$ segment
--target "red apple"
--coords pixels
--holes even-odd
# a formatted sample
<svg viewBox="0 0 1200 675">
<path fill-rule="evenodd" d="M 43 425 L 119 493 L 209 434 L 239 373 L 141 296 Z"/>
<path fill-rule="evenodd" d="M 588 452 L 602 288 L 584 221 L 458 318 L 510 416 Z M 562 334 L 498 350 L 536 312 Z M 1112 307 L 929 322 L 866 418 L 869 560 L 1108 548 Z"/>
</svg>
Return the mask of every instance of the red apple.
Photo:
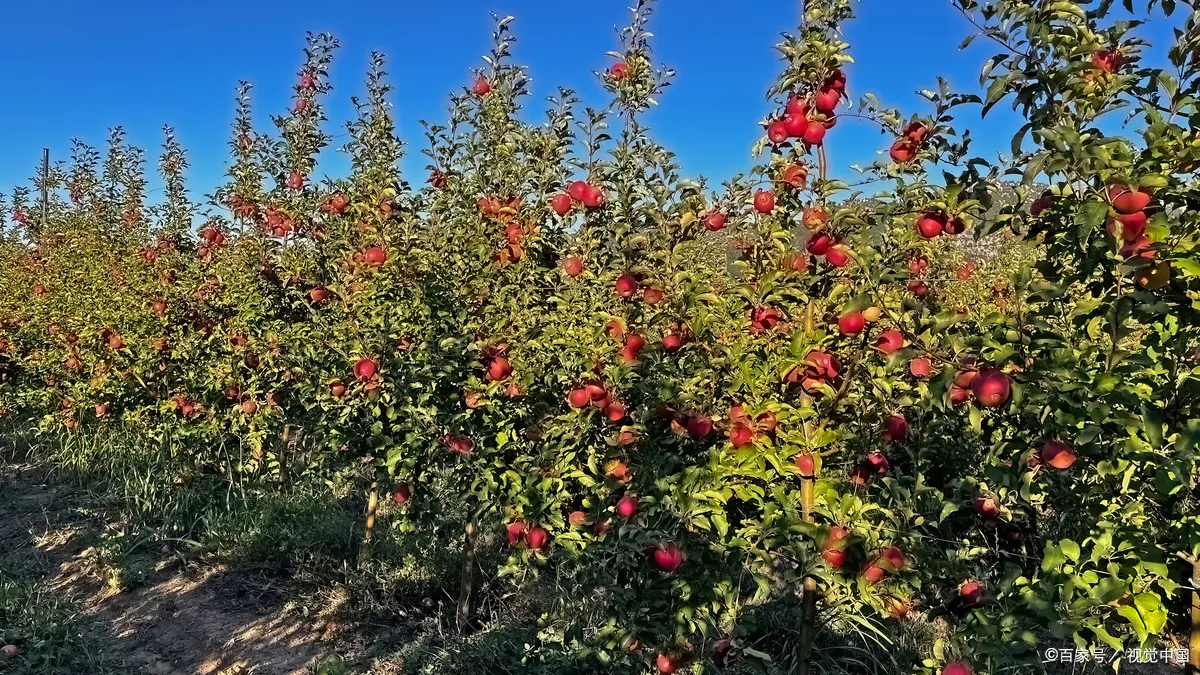
<svg viewBox="0 0 1200 675">
<path fill-rule="evenodd" d="M 574 182 L 569 186 L 568 193 L 571 198 L 576 201 L 582 201 L 588 193 L 590 189 L 589 184 L 585 181 L 579 180 Z"/>
<path fill-rule="evenodd" d="M 652 287 L 648 287 L 643 292 L 643 299 L 647 304 L 656 305 L 663 301 L 664 292 L 660 289 Z"/>
<path fill-rule="evenodd" d="M 526 543 L 531 550 L 539 552 L 545 549 L 548 543 L 548 532 L 540 526 L 534 526 L 528 530 L 525 536 Z"/>
<path fill-rule="evenodd" d="M 614 290 L 617 295 L 622 298 L 627 299 L 633 296 L 637 291 L 639 287 L 637 279 L 631 274 L 626 273 L 619 276 L 614 285 Z"/>
<path fill-rule="evenodd" d="M 617 62 L 610 67 L 608 71 L 610 78 L 615 81 L 620 81 L 626 78 L 629 73 L 629 66 L 624 62 Z"/>
<path fill-rule="evenodd" d="M 1149 193 L 1141 190 L 1134 191 L 1119 183 L 1114 183 L 1109 185 L 1107 192 L 1109 200 L 1118 212 L 1128 215 L 1144 210 L 1150 203 L 1152 198 Z"/>
<path fill-rule="evenodd" d="M 1109 219 L 1107 225 L 1107 230 L 1110 235 L 1116 236 L 1119 228 L 1122 240 L 1126 242 L 1134 241 L 1144 234 L 1148 222 L 1148 218 L 1143 210 L 1130 214 L 1121 214 Z"/>
<path fill-rule="evenodd" d="M 942 667 L 941 675 L 974 675 L 974 670 L 967 662 L 960 660 L 948 662 Z"/>
<path fill-rule="evenodd" d="M 411 498 L 412 490 L 410 486 L 406 484 L 402 484 L 394 487 L 392 494 L 392 498 L 394 503 L 400 506 L 404 506 L 408 504 Z"/>
<path fill-rule="evenodd" d="M 905 164 L 911 161 L 915 157 L 916 149 L 911 141 L 907 139 L 899 139 L 894 142 L 890 148 L 889 153 L 890 158 L 895 162 L 899 164 Z"/>
<path fill-rule="evenodd" d="M 328 290 L 321 286 L 317 286 L 309 290 L 310 300 L 315 304 L 319 304 L 325 302 L 328 298 Z"/>
<path fill-rule="evenodd" d="M 984 585 L 977 580 L 972 579 L 964 582 L 958 587 L 958 595 L 965 607 L 976 607 L 982 604 L 986 598 L 986 589 Z"/>
<path fill-rule="evenodd" d="M 606 201 L 606 196 L 602 189 L 597 186 L 589 186 L 588 190 L 583 197 L 582 201 L 586 207 L 595 209 L 603 207 Z"/>
<path fill-rule="evenodd" d="M 774 196 L 772 192 L 760 189 L 755 194 L 753 200 L 754 209 L 761 214 L 769 214 L 774 210 L 775 204 Z"/>
<path fill-rule="evenodd" d="M 779 121 L 783 123 L 783 127 L 788 136 L 798 138 L 802 137 L 808 126 L 808 122 L 807 117 L 788 113 Z"/>
<path fill-rule="evenodd" d="M 729 432 L 729 437 L 734 448 L 741 448 L 749 445 L 754 442 L 755 433 L 750 427 L 740 423 L 734 425 Z"/>
<path fill-rule="evenodd" d="M 706 230 L 714 232 L 721 230 L 726 226 L 726 215 L 718 211 L 714 211 L 707 215 L 704 225 Z"/>
<path fill-rule="evenodd" d="M 807 167 L 801 163 L 791 163 L 786 166 L 781 175 L 782 182 L 796 189 L 801 190 L 806 187 L 808 172 Z"/>
<path fill-rule="evenodd" d="M 826 86 L 817 92 L 814 98 L 814 104 L 817 110 L 826 113 L 831 113 L 835 110 L 841 99 L 841 92 L 832 87 Z"/>
<path fill-rule="evenodd" d="M 586 389 L 579 387 L 581 388 L 572 389 L 568 395 L 568 403 L 574 408 L 581 409 L 587 406 L 591 403 L 591 398 Z"/>
<path fill-rule="evenodd" d="M 0 648 L 0 654 L 6 659 L 14 659 L 21 655 L 21 651 L 16 645 L 8 644 Z"/>
<path fill-rule="evenodd" d="M 876 348 L 881 354 L 888 355 L 895 353 L 904 347 L 904 335 L 898 329 L 889 329 L 880 334 L 876 342 Z"/>
<path fill-rule="evenodd" d="M 487 368 L 486 375 L 486 379 L 490 381 L 501 381 L 506 379 L 512 374 L 513 369 L 508 359 L 502 356 L 497 356 L 490 361 Z"/>
<path fill-rule="evenodd" d="M 801 476 L 805 478 L 811 478 L 815 476 L 816 464 L 814 456 L 809 452 L 806 451 L 796 456 L 794 460 L 794 464 L 799 471 Z"/>
<path fill-rule="evenodd" d="M 629 520 L 637 513 L 639 505 L 637 498 L 631 495 L 625 495 L 616 503 L 616 512 L 622 519 Z"/>
<path fill-rule="evenodd" d="M 922 379 L 930 377 L 933 371 L 933 364 L 928 358 L 920 357 L 912 360 L 909 364 L 910 373 L 915 377 Z"/>
<path fill-rule="evenodd" d="M 821 552 L 821 556 L 833 569 L 841 569 L 843 566 L 847 557 L 845 552 L 841 550 L 830 548 L 826 548 Z"/>
<path fill-rule="evenodd" d="M 767 137 L 770 142 L 777 145 L 786 142 L 789 137 L 787 126 L 783 120 L 775 120 L 767 125 Z"/>
<path fill-rule="evenodd" d="M 1065 470 L 1070 468 L 1076 460 L 1077 456 L 1073 448 L 1068 444 L 1062 441 L 1055 440 L 1045 443 L 1040 452 L 1041 461 L 1057 469 Z"/>
<path fill-rule="evenodd" d="M 687 430 L 690 436 L 697 439 L 705 438 L 711 434 L 713 429 L 713 425 L 712 421 L 709 417 L 702 415 L 693 415 L 688 417 L 687 422 Z"/>
<path fill-rule="evenodd" d="M 332 397 L 340 399 L 346 393 L 346 385 L 340 381 L 335 381 L 330 384 L 330 394 Z"/>
<path fill-rule="evenodd" d="M 884 424 L 883 439 L 890 442 L 901 441 L 906 438 L 909 432 L 909 425 L 907 419 L 902 415 L 898 414 L 894 414 L 886 418 Z"/>
<path fill-rule="evenodd" d="M 384 265 L 388 258 L 387 252 L 382 247 L 374 246 L 366 249 L 362 255 L 363 260 L 368 264 L 376 266 Z"/>
<path fill-rule="evenodd" d="M 561 193 L 554 195 L 551 200 L 551 208 L 557 215 L 562 216 L 568 213 L 572 207 L 572 199 L 570 195 L 565 193 Z"/>
<path fill-rule="evenodd" d="M 785 107 L 786 113 L 793 116 L 801 118 L 806 118 L 808 114 L 808 102 L 803 98 L 792 95 L 788 100 Z"/>
<path fill-rule="evenodd" d="M 874 562 L 867 566 L 863 573 L 863 576 L 869 584 L 874 585 L 882 581 L 886 575 L 886 570 L 885 570 Z"/>
<path fill-rule="evenodd" d="M 617 422 L 625 418 L 626 414 L 626 408 L 620 401 L 612 401 L 605 408 L 605 417 L 611 422 Z"/>
<path fill-rule="evenodd" d="M 509 545 L 513 547 L 519 545 L 524 538 L 527 527 L 523 521 L 518 520 L 509 523 L 506 527 L 506 535 Z"/>
<path fill-rule="evenodd" d="M 808 125 L 802 137 L 805 143 L 811 146 L 818 147 L 822 145 L 827 131 L 827 127 L 819 121 L 811 120 Z"/>
<path fill-rule="evenodd" d="M 652 551 L 652 563 L 659 570 L 669 574 L 678 571 L 681 567 L 684 561 L 684 556 L 683 552 L 675 542 L 670 542 L 657 546 Z"/>
<path fill-rule="evenodd" d="M 681 335 L 677 333 L 668 333 L 663 336 L 662 341 L 663 348 L 669 353 L 676 353 L 683 347 L 683 339 Z"/>
<path fill-rule="evenodd" d="M 821 256 L 826 254 L 832 245 L 832 239 L 826 234 L 820 233 L 814 235 L 809 238 L 806 244 L 806 250 L 811 254 L 815 256 Z"/>
<path fill-rule="evenodd" d="M 865 319 L 862 312 L 854 311 L 843 315 L 838 320 L 838 324 L 839 332 L 844 336 L 851 336 L 860 334 L 865 329 Z"/>
<path fill-rule="evenodd" d="M 1002 406 L 1008 399 L 1011 393 L 1011 384 L 1008 376 L 998 370 L 988 368 L 980 370 L 971 383 L 972 392 L 982 407 L 995 408 Z"/>
<path fill-rule="evenodd" d="M 1000 511 L 995 499 L 991 497 L 982 496 L 974 498 L 973 507 L 976 514 L 987 520 L 994 520 L 999 517 Z"/>
<path fill-rule="evenodd" d="M 925 212 L 920 216 L 916 222 L 916 229 L 919 235 L 926 239 L 932 239 L 937 237 L 942 234 L 947 224 L 947 219 L 945 215 L 937 212 Z"/>
<path fill-rule="evenodd" d="M 1030 204 L 1029 211 L 1030 215 L 1036 217 L 1054 204 L 1053 196 L 1048 193 L 1045 193 Z"/>
<path fill-rule="evenodd" d="M 834 267 L 839 268 L 844 267 L 849 263 L 851 259 L 847 248 L 839 244 L 835 243 L 826 253 L 826 260 Z"/>
<path fill-rule="evenodd" d="M 363 357 L 356 362 L 353 369 L 357 379 L 362 380 L 369 380 L 376 376 L 378 369 L 377 363 L 370 358 Z"/>
<path fill-rule="evenodd" d="M 474 81 L 472 87 L 472 92 L 476 95 L 481 97 L 486 96 L 491 92 L 491 85 L 487 79 L 482 76 L 478 76 Z"/>
</svg>

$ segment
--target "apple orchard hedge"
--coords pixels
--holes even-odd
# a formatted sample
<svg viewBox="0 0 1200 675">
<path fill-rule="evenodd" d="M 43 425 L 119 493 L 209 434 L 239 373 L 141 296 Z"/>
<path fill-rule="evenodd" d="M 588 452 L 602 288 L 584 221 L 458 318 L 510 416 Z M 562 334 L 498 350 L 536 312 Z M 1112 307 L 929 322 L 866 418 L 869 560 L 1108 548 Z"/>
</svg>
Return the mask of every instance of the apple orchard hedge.
<svg viewBox="0 0 1200 675">
<path fill-rule="evenodd" d="M 252 127 L 248 86 L 240 89 L 228 180 L 201 210 L 184 188 L 185 155 L 169 133 L 160 165 L 165 199 L 147 205 L 142 155 L 115 132 L 106 157 L 78 143 L 71 162 L 52 171 L 48 205 L 17 189 L 0 255 L 0 405 L 13 424 L 33 424 L 46 436 L 102 435 L 116 426 L 172 448 L 197 469 L 268 481 L 288 470 L 324 471 L 369 455 L 391 497 L 412 519 L 433 518 L 433 484 L 473 514 L 463 542 L 468 555 L 488 536 L 512 545 L 503 576 L 557 575 L 560 650 L 622 672 L 695 672 L 763 660 L 748 638 L 767 608 L 804 597 L 802 624 L 781 638 L 807 662 L 819 623 L 872 626 L 922 619 L 934 626 L 922 671 L 960 675 L 1034 662 L 1045 645 L 1121 649 L 1184 628 L 1185 582 L 1200 551 L 1196 462 L 1200 288 L 1197 95 L 1200 17 L 1165 1 L 1137 8 L 1137 22 L 1110 18 L 1110 2 L 955 0 L 997 51 L 983 72 L 984 96 L 926 91 L 931 110 L 907 118 L 867 97 L 853 105 L 853 67 L 839 28 L 853 16 L 850 0 L 808 0 L 803 25 L 779 45 L 785 67 L 769 94 L 758 166 L 717 189 L 685 178 L 642 121 L 673 75 L 652 59 L 643 0 L 602 78 L 612 105 L 585 109 L 569 89 L 552 97 L 544 124 L 524 121 L 527 71 L 512 63 L 509 19 L 500 19 L 486 64 L 451 99 L 448 123 L 427 126 L 429 173 L 419 188 L 402 179 L 382 57 L 374 56 L 356 119 L 348 125 L 351 176 L 317 180 L 316 155 L 333 140 L 323 128 L 333 38 L 311 35 L 290 111 L 266 134 Z M 863 117 L 881 128 L 884 159 L 865 169 L 869 194 L 831 177 L 823 147 L 839 142 L 839 117 Z M 1026 119 L 1004 164 L 971 156 L 968 137 L 951 126 L 958 108 L 1009 104 Z M 999 276 L 990 258 L 945 272 L 968 238 L 1031 242 L 1032 257 Z M 1181 24 L 1164 70 L 1141 61 L 1146 44 L 1128 31 L 1149 18 Z M 294 443 L 326 445 L 320 466 L 286 467 Z M 992 274 L 993 287 L 963 295 L 975 272 Z"/>
</svg>

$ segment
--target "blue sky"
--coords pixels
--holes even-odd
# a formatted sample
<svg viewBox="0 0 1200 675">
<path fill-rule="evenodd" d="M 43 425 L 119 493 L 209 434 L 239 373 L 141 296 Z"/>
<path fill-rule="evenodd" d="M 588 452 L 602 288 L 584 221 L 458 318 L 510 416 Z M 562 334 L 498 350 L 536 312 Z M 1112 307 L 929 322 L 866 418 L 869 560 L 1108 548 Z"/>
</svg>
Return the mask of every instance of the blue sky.
<svg viewBox="0 0 1200 675">
<path fill-rule="evenodd" d="M 288 105 L 306 31 L 331 31 L 343 42 L 332 71 L 335 89 L 329 102 L 334 135 L 350 115 L 349 96 L 360 93 L 368 56 L 375 48 L 388 54 L 400 131 L 409 148 L 404 167 L 410 179 L 424 180 L 420 119 L 442 121 L 450 88 L 464 86 L 490 44 L 491 12 L 516 15 L 516 59 L 530 67 L 535 93 L 526 106 L 540 120 L 545 98 L 561 84 L 578 90 L 588 105 L 607 102 L 591 71 L 606 68 L 618 43 L 614 27 L 627 22 L 629 1 L 618 0 L 566 3 L 551 0 L 349 1 L 310 0 L 270 1 L 205 0 L 201 2 L 42 0 L 5 7 L 6 38 L 0 42 L 0 76 L 8 87 L 0 113 L 0 192 L 27 179 L 47 146 L 55 159 L 67 158 L 72 137 L 102 147 L 109 127 L 123 125 L 132 141 L 156 157 L 163 124 L 171 124 L 189 153 L 192 194 L 208 192 L 222 180 L 235 85 L 241 78 L 254 83 L 257 124 L 265 129 L 268 113 L 283 112 Z M 677 69 L 678 78 L 650 119 L 656 137 L 677 154 L 686 175 L 702 174 L 718 181 L 751 166 L 750 149 L 762 132 L 756 123 L 768 109 L 763 94 L 781 67 L 773 47 L 780 33 L 795 28 L 801 3 L 772 0 L 660 0 L 652 26 L 658 59 Z M 864 0 L 847 34 L 856 63 L 848 68 L 852 96 L 874 91 L 884 103 L 909 113 L 928 109 L 914 91 L 934 87 L 939 73 L 960 90 L 978 92 L 978 70 L 993 50 L 981 42 L 962 53 L 957 47 L 971 28 L 946 0 Z M 889 143 L 871 125 L 846 121 L 832 131 L 826 142 L 833 165 L 872 162 Z M 981 126 L 976 110 L 963 114 L 959 121 L 972 128 L 981 149 L 1003 150 L 1016 127 L 1014 117 L 1001 109 Z M 336 160 L 317 169 L 340 174 L 343 164 Z"/>
</svg>

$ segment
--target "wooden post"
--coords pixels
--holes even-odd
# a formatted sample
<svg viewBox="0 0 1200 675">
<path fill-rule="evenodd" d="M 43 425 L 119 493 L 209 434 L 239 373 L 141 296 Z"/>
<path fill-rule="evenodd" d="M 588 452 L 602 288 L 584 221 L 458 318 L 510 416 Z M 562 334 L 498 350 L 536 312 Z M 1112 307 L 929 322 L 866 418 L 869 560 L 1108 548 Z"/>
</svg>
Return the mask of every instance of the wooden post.
<svg viewBox="0 0 1200 675">
<path fill-rule="evenodd" d="M 49 169 L 50 153 L 49 148 L 44 148 L 43 153 L 43 162 L 41 174 L 42 221 L 41 226 L 44 231 L 48 221 L 49 178 Z"/>
<path fill-rule="evenodd" d="M 379 483 L 377 476 L 371 485 L 368 502 L 364 538 L 364 543 L 369 545 L 372 539 L 378 507 L 379 497 L 378 493 Z"/>
<path fill-rule="evenodd" d="M 802 590 L 802 612 L 799 643 L 797 671 L 798 675 L 808 675 L 811 671 L 812 644 L 815 630 L 816 603 L 818 590 L 816 580 L 810 575 L 804 578 Z M 801 477 L 801 501 L 802 515 L 805 522 L 811 523 L 815 522 L 813 514 L 815 477 Z"/>
<path fill-rule="evenodd" d="M 471 596 L 473 589 L 475 556 L 474 558 L 475 533 L 476 527 L 473 515 L 466 525 L 464 547 L 464 562 L 462 574 L 456 620 L 457 629 L 460 634 L 465 631 L 470 614 L 471 606 Z"/>
</svg>

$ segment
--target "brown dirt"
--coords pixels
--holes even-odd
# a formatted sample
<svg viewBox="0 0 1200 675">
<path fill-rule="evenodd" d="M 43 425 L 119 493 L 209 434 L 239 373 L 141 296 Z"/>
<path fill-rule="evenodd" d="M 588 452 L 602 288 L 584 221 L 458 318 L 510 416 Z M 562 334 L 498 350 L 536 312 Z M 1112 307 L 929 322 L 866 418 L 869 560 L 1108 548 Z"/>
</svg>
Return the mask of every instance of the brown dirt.
<svg viewBox="0 0 1200 675">
<path fill-rule="evenodd" d="M 222 566 L 186 560 L 169 549 L 156 550 L 146 563 L 147 575 L 133 590 L 117 592 L 90 548 L 98 533 L 113 523 L 86 493 L 49 479 L 45 469 L 24 464 L 6 464 L 0 459 L 0 575 L 18 567 L 80 607 L 87 632 L 128 667 L 128 672 L 150 675 L 287 675 L 304 673 L 327 649 L 322 647 L 321 625 L 287 614 L 269 579 Z"/>
</svg>

